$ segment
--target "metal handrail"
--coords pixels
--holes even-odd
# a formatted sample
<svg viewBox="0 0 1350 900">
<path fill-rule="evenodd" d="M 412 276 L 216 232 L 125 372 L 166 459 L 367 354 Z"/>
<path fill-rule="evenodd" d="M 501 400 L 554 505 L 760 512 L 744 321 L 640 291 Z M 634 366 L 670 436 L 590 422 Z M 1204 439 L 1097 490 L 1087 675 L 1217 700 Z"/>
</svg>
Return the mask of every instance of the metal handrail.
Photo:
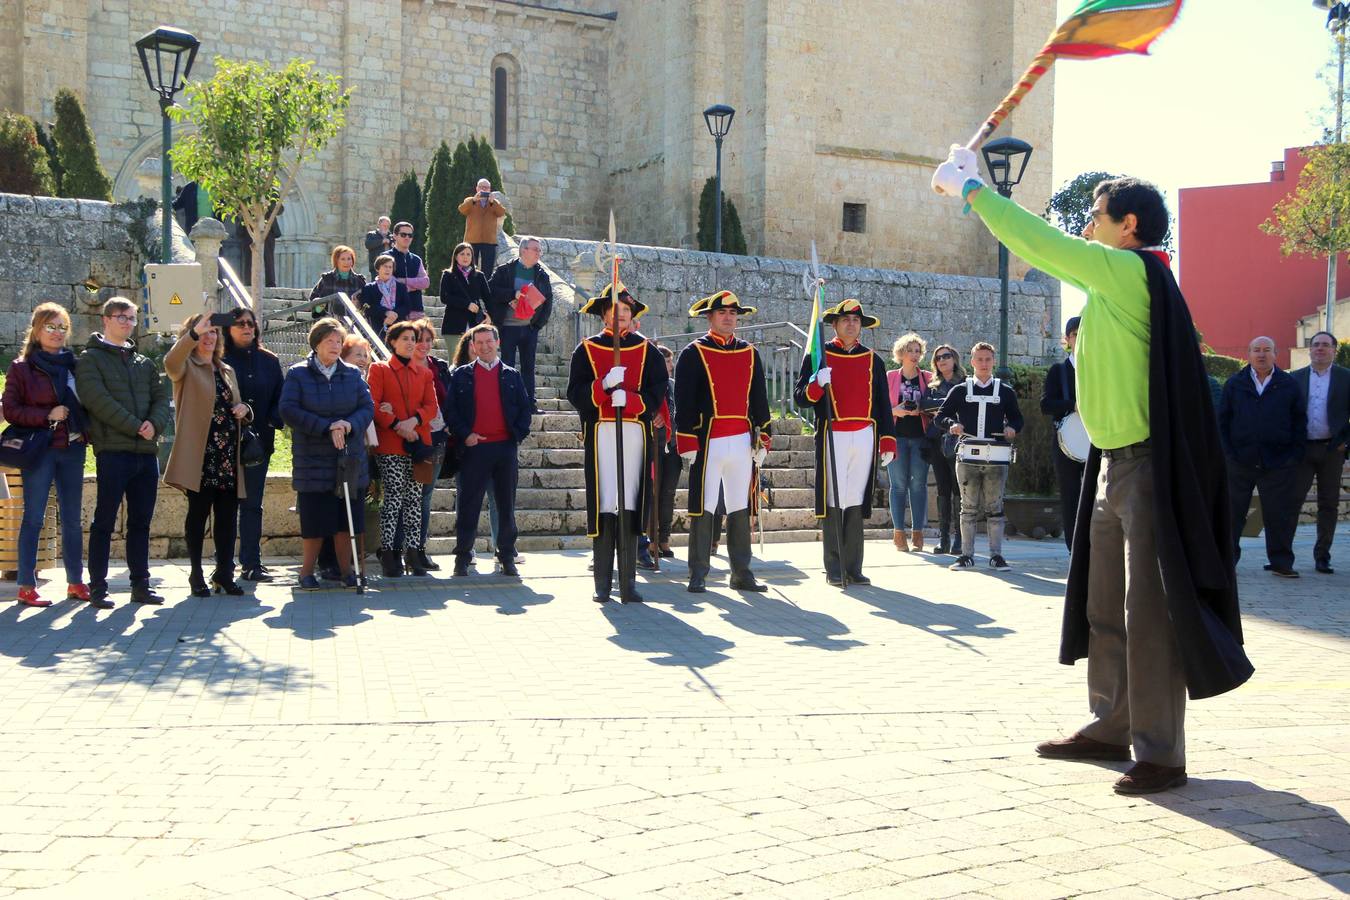
<svg viewBox="0 0 1350 900">
<path fill-rule="evenodd" d="M 372 351 L 379 361 L 388 362 L 392 355 L 387 346 L 374 330 L 364 316 L 355 306 L 348 295 L 344 292 L 338 291 L 330 302 L 330 312 L 338 312 L 337 318 L 363 337 L 372 346 Z M 334 305 L 339 308 L 333 311 Z"/>
<path fill-rule="evenodd" d="M 218 281 L 228 297 L 236 308 L 256 309 L 256 308 L 246 288 L 227 260 L 220 256 L 218 260 L 219 276 Z"/>
<path fill-rule="evenodd" d="M 792 322 L 784 321 L 762 324 L 746 324 L 737 328 L 741 332 L 754 332 L 761 333 L 769 329 L 786 328 L 797 334 L 804 341 L 809 340 L 809 335 L 796 324 Z M 649 338 L 653 341 L 671 341 L 683 338 L 691 340 L 702 336 L 707 333 L 707 328 L 697 331 L 655 336 Z"/>
</svg>

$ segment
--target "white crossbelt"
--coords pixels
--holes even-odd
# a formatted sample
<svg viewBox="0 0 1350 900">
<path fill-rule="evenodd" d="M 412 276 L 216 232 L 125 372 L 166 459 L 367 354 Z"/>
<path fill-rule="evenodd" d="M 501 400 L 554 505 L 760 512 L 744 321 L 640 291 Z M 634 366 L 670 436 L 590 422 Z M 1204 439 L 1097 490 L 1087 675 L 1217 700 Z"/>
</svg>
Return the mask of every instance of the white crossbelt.
<svg viewBox="0 0 1350 900">
<path fill-rule="evenodd" d="M 982 439 L 987 439 L 986 428 L 986 413 L 990 404 L 997 404 L 1001 403 L 1000 394 L 1000 379 L 994 378 L 992 383 L 993 387 L 992 395 L 974 394 L 974 388 L 976 383 L 974 377 L 966 379 L 966 402 L 978 404 L 978 416 L 976 433 L 975 437 Z"/>
</svg>

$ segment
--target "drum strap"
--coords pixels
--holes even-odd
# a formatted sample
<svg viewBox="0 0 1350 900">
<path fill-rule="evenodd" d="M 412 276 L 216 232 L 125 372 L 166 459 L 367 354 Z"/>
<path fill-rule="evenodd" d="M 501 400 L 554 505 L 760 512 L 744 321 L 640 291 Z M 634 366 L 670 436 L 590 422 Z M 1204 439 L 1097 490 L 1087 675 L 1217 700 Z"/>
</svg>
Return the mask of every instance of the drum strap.
<svg viewBox="0 0 1350 900">
<path fill-rule="evenodd" d="M 988 404 L 997 404 L 1001 403 L 1000 392 L 1000 379 L 993 378 L 993 391 L 992 395 L 974 394 L 976 383 L 974 377 L 969 377 L 966 381 L 966 401 L 978 405 L 977 433 L 975 437 L 986 440 L 987 412 Z"/>
</svg>

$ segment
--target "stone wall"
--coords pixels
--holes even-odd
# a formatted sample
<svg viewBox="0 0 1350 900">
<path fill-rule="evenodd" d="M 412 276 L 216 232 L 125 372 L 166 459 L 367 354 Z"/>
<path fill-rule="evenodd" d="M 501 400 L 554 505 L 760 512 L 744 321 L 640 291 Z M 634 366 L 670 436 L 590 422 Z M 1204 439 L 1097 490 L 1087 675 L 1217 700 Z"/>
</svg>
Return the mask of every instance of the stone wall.
<svg viewBox="0 0 1350 900">
<path fill-rule="evenodd" d="M 20 346 L 27 331 L 32 309 L 43 301 L 57 302 L 71 312 L 74 329 L 73 342 L 82 342 L 98 325 L 98 312 L 102 302 L 115 294 L 138 299 L 141 264 L 128 229 L 132 219 L 125 210 L 107 202 L 0 194 L 0 349 L 12 352 Z"/>
<path fill-rule="evenodd" d="M 686 312 L 695 299 L 727 288 L 759 311 L 747 324 L 790 321 L 802 326 L 809 320 L 810 304 L 805 298 L 801 281 L 808 264 L 797 260 L 735 256 L 656 247 L 624 246 L 621 280 L 650 307 L 642 320 L 642 331 L 651 337 L 703 330 L 703 319 L 690 319 Z M 881 318 L 882 325 L 864 335 L 864 341 L 886 353 L 897 336 L 914 329 L 932 345 L 935 341 L 950 342 L 965 354 L 977 339 L 997 342 L 999 330 L 999 284 L 998 279 L 840 266 L 823 266 L 827 305 L 849 297 L 860 299 L 867 310 Z M 1036 272 L 1031 278 L 1010 282 L 1009 357 L 1013 363 L 1046 363 L 1063 357 L 1057 343 L 1060 299 L 1058 284 Z M 544 238 L 543 260 L 563 281 L 574 281 L 585 296 L 598 289 L 593 257 L 595 242 Z M 544 334 L 545 343 L 555 352 L 570 352 L 578 326 L 589 334 L 597 330 L 597 318 L 574 325 L 572 291 L 554 287 L 560 302 Z"/>
</svg>

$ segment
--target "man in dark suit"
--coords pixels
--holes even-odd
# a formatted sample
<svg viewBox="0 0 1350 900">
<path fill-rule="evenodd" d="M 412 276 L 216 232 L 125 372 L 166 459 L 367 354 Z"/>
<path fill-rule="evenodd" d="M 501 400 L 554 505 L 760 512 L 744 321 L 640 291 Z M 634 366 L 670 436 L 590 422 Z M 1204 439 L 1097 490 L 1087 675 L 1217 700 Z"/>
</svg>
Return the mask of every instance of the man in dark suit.
<svg viewBox="0 0 1350 900">
<path fill-rule="evenodd" d="M 1336 526 L 1343 467 L 1350 435 L 1350 369 L 1333 364 L 1339 342 L 1328 330 L 1314 334 L 1309 346 L 1311 364 L 1292 373 L 1307 420 L 1307 437 L 1304 456 L 1298 468 L 1295 490 L 1296 500 L 1300 505 L 1307 496 L 1313 480 L 1317 480 L 1317 534 L 1314 550 L 1315 569 L 1319 573 L 1334 574 L 1330 562 L 1330 551 Z"/>
<path fill-rule="evenodd" d="M 1066 321 L 1062 344 L 1067 356 L 1065 360 L 1051 366 L 1045 378 L 1040 405 L 1042 413 L 1051 416 L 1057 429 L 1064 418 L 1077 411 L 1075 346 L 1080 318 L 1075 316 Z M 1071 550 L 1085 462 L 1074 460 L 1065 455 L 1057 440 L 1051 443 L 1051 455 L 1057 478 L 1066 546 Z"/>
<path fill-rule="evenodd" d="M 514 509 L 518 472 L 518 446 L 529 435 L 532 407 L 519 372 L 502 362 L 498 354 L 498 330 L 490 324 L 480 324 L 467 331 L 476 360 L 452 370 L 445 412 L 448 425 L 455 438 L 460 455 L 457 489 L 457 512 L 454 576 L 467 576 L 486 487 L 492 484 L 499 522 L 497 552 L 503 575 L 518 577 L 515 560 L 517 531 Z"/>
<path fill-rule="evenodd" d="M 1296 495 L 1296 471 L 1304 452 L 1306 433 L 1306 413 L 1293 377 L 1275 366 L 1275 346 L 1273 340 L 1262 335 L 1249 344 L 1249 363 L 1226 382 L 1218 414 L 1220 439 L 1226 455 L 1235 560 L 1240 554 L 1240 539 L 1254 489 L 1260 494 L 1269 571 L 1280 577 L 1297 578 L 1299 574 L 1293 567 L 1292 541 L 1301 500 Z"/>
</svg>

